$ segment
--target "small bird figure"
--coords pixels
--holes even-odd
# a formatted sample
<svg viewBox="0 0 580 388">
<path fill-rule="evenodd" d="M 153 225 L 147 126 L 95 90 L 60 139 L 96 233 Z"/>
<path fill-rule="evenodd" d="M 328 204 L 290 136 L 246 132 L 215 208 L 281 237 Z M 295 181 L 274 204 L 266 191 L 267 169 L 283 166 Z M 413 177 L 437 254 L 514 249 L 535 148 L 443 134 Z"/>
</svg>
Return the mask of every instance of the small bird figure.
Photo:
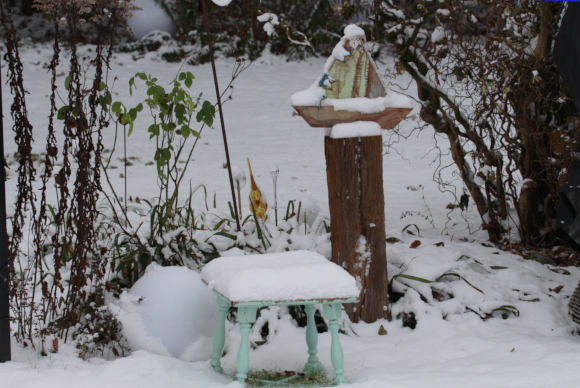
<svg viewBox="0 0 580 388">
<path fill-rule="evenodd" d="M 255 212 L 257 218 L 264 220 L 266 219 L 265 213 L 266 213 L 268 207 L 265 195 L 262 194 L 254 179 L 250 163 L 249 158 L 247 160 L 248 162 L 250 178 L 251 178 L 250 206 L 250 210 Z"/>
</svg>

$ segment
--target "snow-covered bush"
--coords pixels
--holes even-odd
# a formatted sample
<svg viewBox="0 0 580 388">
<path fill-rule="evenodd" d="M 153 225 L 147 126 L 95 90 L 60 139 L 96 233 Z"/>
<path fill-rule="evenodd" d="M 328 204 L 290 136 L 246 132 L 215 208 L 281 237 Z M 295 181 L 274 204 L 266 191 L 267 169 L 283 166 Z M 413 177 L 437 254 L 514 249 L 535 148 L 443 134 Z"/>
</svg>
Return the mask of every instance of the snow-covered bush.
<svg viewBox="0 0 580 388">
<path fill-rule="evenodd" d="M 422 103 L 420 115 L 425 127 L 432 127 L 438 136 L 449 141 L 449 149 L 456 168 L 455 174 L 462 179 L 464 187 L 455 189 L 458 204 L 464 189 L 469 194 L 481 218 L 482 228 L 487 230 L 492 241 L 519 240 L 525 245 L 550 246 L 556 238 L 553 220 L 563 176 L 578 158 L 580 148 L 577 116 L 572 102 L 553 61 L 552 49 L 563 7 L 562 2 L 545 2 L 532 0 L 476 2 L 457 0 L 399 2 L 389 0 L 376 3 L 372 18 L 374 34 L 385 38 L 395 50 L 397 58 L 396 71 L 408 73 L 418 84 L 418 96 Z M 453 192 L 454 185 L 441 174 L 448 166 L 442 165 L 435 174 L 442 190 Z"/>
</svg>

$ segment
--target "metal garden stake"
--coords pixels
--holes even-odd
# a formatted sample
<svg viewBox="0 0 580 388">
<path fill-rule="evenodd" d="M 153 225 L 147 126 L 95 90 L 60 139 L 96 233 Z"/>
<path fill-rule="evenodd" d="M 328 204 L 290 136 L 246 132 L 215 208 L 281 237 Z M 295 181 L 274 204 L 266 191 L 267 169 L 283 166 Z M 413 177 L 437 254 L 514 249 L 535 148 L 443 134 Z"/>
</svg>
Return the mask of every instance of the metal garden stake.
<svg viewBox="0 0 580 388">
<path fill-rule="evenodd" d="M 278 165 L 274 163 L 270 163 L 269 166 L 270 174 L 272 178 L 274 187 L 274 202 L 275 218 L 276 226 L 278 226 L 277 219 L 277 193 L 276 189 L 277 185 L 277 178 L 279 173 L 279 169 Z"/>
</svg>

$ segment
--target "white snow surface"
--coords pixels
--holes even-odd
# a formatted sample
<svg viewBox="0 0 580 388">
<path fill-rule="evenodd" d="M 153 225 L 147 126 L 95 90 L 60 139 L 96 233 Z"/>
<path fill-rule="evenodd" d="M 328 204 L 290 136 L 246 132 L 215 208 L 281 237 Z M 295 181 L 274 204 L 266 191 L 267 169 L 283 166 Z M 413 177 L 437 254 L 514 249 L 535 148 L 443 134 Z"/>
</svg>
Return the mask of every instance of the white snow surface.
<svg viewBox="0 0 580 388">
<path fill-rule="evenodd" d="M 413 106 L 410 98 L 398 93 L 390 92 L 385 96 L 371 99 L 366 97 L 343 99 L 324 99 L 321 104 L 321 106 L 333 106 L 336 111 L 343 110 L 345 111 L 367 113 L 368 114 L 380 112 L 388 108 L 412 108 Z"/>
<path fill-rule="evenodd" d="M 132 3 L 143 10 L 133 11 L 133 16 L 127 19 L 128 26 L 132 28 L 136 38 L 140 39 L 156 29 L 170 33 L 175 33 L 175 27 L 171 19 L 158 3 L 153 0 L 136 0 Z"/>
<path fill-rule="evenodd" d="M 224 7 L 228 6 L 231 2 L 233 0 L 212 0 L 213 3 L 219 6 Z"/>
<path fill-rule="evenodd" d="M 350 24 L 344 28 L 344 39 L 351 39 L 356 38 L 365 37 L 365 33 L 363 29 L 356 25 L 352 24 Z"/>
<path fill-rule="evenodd" d="M 357 287 L 355 279 L 341 267 L 331 262 L 318 253 L 307 251 L 291 251 L 293 252 L 275 253 L 261 255 L 220 257 L 205 265 L 201 272 L 202 279 L 208 284 L 208 288 L 214 290 L 233 302 L 278 301 L 287 301 L 337 299 L 346 299 L 360 296 L 360 292 Z"/>
<path fill-rule="evenodd" d="M 381 136 L 381 128 L 379 124 L 374 122 L 362 121 L 351 123 L 345 123 L 334 125 L 330 133 L 330 137 L 334 139 L 360 137 L 377 136 Z"/>
<path fill-rule="evenodd" d="M 348 325 L 343 317 L 345 333 L 340 336 L 345 359 L 344 368 L 349 388 L 489 388 L 574 388 L 580 380 L 580 337 L 568 311 L 568 301 L 580 278 L 580 269 L 573 267 L 564 269 L 547 266 L 489 245 L 485 231 L 477 230 L 480 218 L 472 205 L 463 213 L 445 208 L 454 198 L 447 190 L 463 191 L 450 168 L 442 171 L 443 178 L 452 184 L 442 190 L 432 179 L 435 164 L 452 165 L 451 156 L 444 152 L 438 160 L 434 150 L 435 142 L 446 151 L 447 140 L 427 128 L 419 132 L 410 132 L 421 123 L 411 119 L 401 122 L 398 138 L 393 131 L 382 131 L 386 146 L 383 161 L 386 234 L 401 241 L 387 246 L 388 274 L 395 290 L 406 294 L 391 305 L 393 320 Z M 247 166 L 246 157 L 251 157 L 255 179 L 262 182 L 261 190 L 274 197 L 268 165 L 271 161 L 281 166 L 277 184 L 279 224 L 294 228 L 290 234 L 271 227 L 273 245 L 268 251 L 309 249 L 330 258 L 329 234 L 308 233 L 294 218 L 282 222 L 288 202 L 309 195 L 320 208 L 319 220 L 329 220 L 323 131 L 314 130 L 300 117 L 293 116 L 288 96 L 307 87 L 319 73 L 326 60 L 314 57 L 300 62 L 286 62 L 285 57 L 272 57 L 273 64 L 254 63 L 236 82 L 234 98 L 224 105 L 231 165 Z M 107 354 L 80 360 L 75 342 L 60 343 L 58 352 L 42 356 L 39 348 L 26 347 L 12 339 L 12 361 L 0 365 L 1 387 L 36 388 L 218 388 L 241 388 L 231 377 L 215 373 L 207 361 L 186 361 L 147 350 L 128 351 L 123 358 Z M 231 196 L 220 127 L 203 131 L 180 192 L 180 201 L 188 197 L 190 187 L 206 186 L 209 199 L 216 193 L 216 207 L 206 211 L 204 190 L 199 190 L 192 196 L 192 206 L 217 220 L 230 212 L 227 203 Z M 268 319 L 273 329 L 266 344 L 250 349 L 250 370 L 301 371 L 308 357 L 304 328 L 296 327 L 284 308 L 264 310 L 258 320 Z M 119 145 L 110 163 L 120 169 L 110 171 L 111 183 L 120 193 L 127 182 L 128 195 L 149 198 L 158 195 L 156 166 L 145 164 L 154 157 L 155 145 L 146 129 L 154 121 L 142 112 L 127 143 L 128 157 L 138 157 L 121 178 L 123 152 Z M 27 105 L 35 137 L 33 152 L 43 153 L 48 125 L 50 74 L 43 66 L 51 61 L 49 45 L 22 48 Z M 181 65 L 159 61 L 160 52 L 152 52 L 135 61 L 132 53 L 115 53 L 108 81 L 118 78 L 114 90 L 123 101 L 134 106 L 143 99 L 142 87 L 130 96 L 127 81 L 139 71 L 147 71 L 167 86 Z M 223 366 L 227 375 L 235 373 L 236 356 L 240 341 L 239 325 L 228 322 Z M 9 85 L 2 82 L 5 154 L 10 157 L 17 149 L 13 139 Z M 211 66 L 183 67 L 196 75 L 191 91 L 204 93 L 203 98 L 212 99 L 214 88 Z M 319 334 L 318 355 L 326 371 L 332 376 L 329 333 Z M 16 189 L 15 165 L 11 164 L 6 184 L 8 215 L 13 214 Z M 221 86 L 229 78 L 236 61 L 222 58 L 216 63 Z M 405 73 L 392 81 L 416 97 L 416 86 Z M 403 326 L 399 314 L 414 312 L 418 322 L 415 330 Z M 114 124 L 104 131 L 105 147 L 113 148 Z M 243 217 L 249 214 L 248 184 L 242 194 Z M 380 72 L 395 65 L 392 57 L 382 56 Z M 68 71 L 68 57 L 64 52 L 56 73 Z M 403 273 L 433 281 L 428 283 L 393 276 Z M 94 55 L 94 47 L 80 47 L 79 57 Z M 224 244 L 227 239 L 208 232 L 205 238 Z M 503 306 L 515 306 L 520 316 L 497 309 Z M 250 253 L 234 247 L 224 254 L 242 255 Z M 57 204 L 55 190 L 48 190 L 48 203 Z M 434 292 L 454 296 L 444 300 L 434 299 Z M 420 105 L 414 102 L 410 118 L 416 115 Z M 64 77 L 58 77 L 59 90 L 64 90 Z M 422 243 L 415 250 L 409 247 L 416 239 Z M 272 219 L 274 206 L 270 202 L 268 213 Z M 389 334 L 377 335 L 381 325 Z M 139 304 L 134 301 L 126 304 L 138 309 Z M 464 278 L 480 292 L 449 271 Z M 263 340 L 253 333 L 252 341 Z M 60 145 L 63 134 L 56 133 Z M 550 290 L 564 286 L 559 293 Z"/>
</svg>

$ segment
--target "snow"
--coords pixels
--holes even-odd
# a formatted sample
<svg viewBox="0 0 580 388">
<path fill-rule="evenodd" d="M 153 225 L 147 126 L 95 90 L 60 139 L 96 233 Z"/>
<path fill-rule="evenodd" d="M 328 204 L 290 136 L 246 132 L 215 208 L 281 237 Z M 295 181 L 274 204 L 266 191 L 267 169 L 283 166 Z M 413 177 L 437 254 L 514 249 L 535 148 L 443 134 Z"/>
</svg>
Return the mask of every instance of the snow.
<svg viewBox="0 0 580 388">
<path fill-rule="evenodd" d="M 445 208 L 455 197 L 444 190 L 455 190 L 461 196 L 463 184 L 454 182 L 453 169 L 442 170 L 442 177 L 450 184 L 442 191 L 432 179 L 434 164 L 452 165 L 451 155 L 434 155 L 435 140 L 444 151 L 448 141 L 427 129 L 411 132 L 421 122 L 405 119 L 397 132 L 383 131 L 385 150 L 383 161 L 386 234 L 401 241 L 387 245 L 389 279 L 397 292 L 407 291 L 398 301 L 392 300 L 393 320 L 368 323 L 347 324 L 344 317 L 340 337 L 345 359 L 344 370 L 350 388 L 401 388 L 524 387 L 529 388 L 576 387 L 580 378 L 580 336 L 568 313 L 568 300 L 580 278 L 580 269 L 550 267 L 489 245 L 485 231 L 478 230 L 479 216 L 472 205 L 463 213 Z M 309 249 L 330 258 L 329 234 L 312 232 L 329 214 L 323 131 L 313 130 L 302 118 L 293 116 L 287 97 L 309 85 L 326 62 L 316 57 L 299 62 L 287 62 L 284 57 L 272 56 L 273 66 L 255 63 L 236 81 L 233 99 L 224 105 L 232 165 L 247 166 L 246 157 L 251 156 L 255 178 L 262 182 L 261 191 L 273 196 L 268 166 L 271 161 L 280 167 L 277 185 L 279 224 L 293 230 L 289 233 L 270 227 L 272 245 L 267 251 Z M 124 319 L 124 333 L 134 333 L 133 341 L 149 342 L 149 349 L 128 351 L 118 359 L 111 354 L 81 360 L 74 341 L 59 345 L 59 352 L 41 356 L 39 351 L 12 341 L 12 361 L 0 365 L 1 387 L 36 388 L 97 388 L 121 386 L 125 388 L 240 388 L 230 377 L 215 373 L 207 361 L 185 361 L 154 350 L 154 341 L 136 324 L 140 321 Z M 230 213 L 227 204 L 231 197 L 220 126 L 204 130 L 180 192 L 180 202 L 187 198 L 191 187 L 206 186 L 209 208 L 206 212 L 204 189 L 195 191 L 191 205 L 208 219 Z M 273 329 L 266 343 L 257 347 L 254 342 L 263 340 L 258 332 L 253 332 L 250 370 L 301 371 L 308 357 L 304 328 L 297 327 L 284 308 L 269 308 L 260 313 Z M 120 167 L 110 175 L 113 186 L 120 191 L 127 182 L 129 196 L 147 198 L 158 195 L 156 166 L 148 166 L 155 149 L 146 130 L 153 121 L 144 115 L 127 141 L 128 156 L 141 158 L 128 168 L 126 179 L 120 177 L 122 152 L 116 151 L 110 164 Z M 50 75 L 43 66 L 50 61 L 48 45 L 24 48 L 21 55 L 24 64 L 27 105 L 35 132 L 34 153 L 43 153 L 48 124 Z M 115 53 L 109 80 L 119 77 L 114 89 L 123 101 L 137 104 L 139 92 L 130 98 L 126 82 L 138 71 L 146 71 L 168 84 L 181 65 L 159 61 L 157 51 L 134 60 L 131 53 Z M 310 231 L 292 219 L 281 221 L 290 200 L 297 201 L 308 195 L 321 210 Z M 228 375 L 234 373 L 240 339 L 239 326 L 228 321 L 223 367 Z M 215 92 L 210 64 L 184 68 L 196 75 L 192 89 L 207 98 Z M 2 83 L 5 134 L 5 155 L 11 156 L 17 151 L 11 131 L 9 84 Z M 332 376 L 329 332 L 319 335 L 318 354 L 325 369 Z M 141 306 L 136 296 L 126 293 L 117 303 L 118 312 L 127 311 L 126 318 L 137 314 Z M 15 165 L 11 163 L 7 183 L 8 214 L 14 214 L 13 200 L 16 192 Z M 230 78 L 235 59 L 219 59 L 216 65 L 221 84 Z M 418 90 L 405 73 L 390 82 L 406 88 L 409 95 L 416 96 Z M 398 315 L 411 312 L 417 316 L 417 328 L 404 327 Z M 242 256 L 250 253 L 235 246 L 221 256 Z M 380 73 L 395 64 L 393 58 L 383 55 Z M 242 193 L 242 207 L 247 217 L 249 184 Z M 520 316 L 494 309 L 506 305 L 517 307 Z M 104 133 L 108 149 L 114 141 L 113 125 Z M 429 283 L 394 276 L 399 274 L 425 278 Z M 66 55 L 57 69 L 57 74 L 68 69 Z M 48 190 L 48 203 L 56 204 L 55 190 Z M 81 47 L 79 57 L 92 56 L 87 47 Z M 252 245 L 254 236 L 237 233 Z M 418 113 L 419 104 L 414 102 L 410 117 Z M 216 232 L 204 230 L 203 241 Z M 416 239 L 422 244 L 413 250 L 409 247 Z M 377 335 L 381 325 L 389 334 Z M 559 294 L 549 290 L 564 285 Z M 215 191 L 217 208 L 210 203 Z M 60 90 L 66 77 L 58 77 Z"/>
<path fill-rule="evenodd" d="M 365 33 L 363 29 L 354 24 L 350 24 L 344 28 L 344 39 L 351 39 L 356 38 L 365 37 Z"/>
<path fill-rule="evenodd" d="M 205 265 L 201 272 L 202 279 L 208 284 L 208 288 L 214 290 L 232 302 L 277 301 L 320 300 L 329 299 L 347 299 L 359 296 L 360 292 L 356 286 L 355 279 L 342 268 L 328 260 L 323 256 L 317 253 L 308 251 L 295 251 L 289 252 L 247 256 L 231 256 L 218 258 Z"/>
<path fill-rule="evenodd" d="M 127 19 L 128 26 L 132 28 L 136 39 L 140 39 L 152 31 L 157 30 L 165 31 L 169 33 L 175 33 L 175 28 L 171 19 L 167 14 L 155 0 L 136 0 L 132 3 L 143 10 L 139 11 L 134 11 L 132 17 Z"/>
<path fill-rule="evenodd" d="M 320 87 L 319 84 L 323 77 L 319 77 L 311 86 L 311 87 L 305 90 L 292 94 L 290 98 L 291 104 L 294 106 L 320 106 L 321 102 L 325 97 L 326 92 L 324 88 Z"/>
<path fill-rule="evenodd" d="M 405 95 L 390 91 L 386 96 L 371 99 L 366 97 L 343 99 L 329 99 L 325 98 L 325 89 L 319 86 L 320 77 L 310 88 L 300 92 L 295 93 L 291 96 L 290 101 L 293 106 L 332 106 L 336 111 L 341 110 L 353 112 L 359 112 L 368 114 L 381 112 L 388 108 L 413 108 L 413 104 L 411 99 Z"/>
<path fill-rule="evenodd" d="M 132 350 L 146 350 L 162 356 L 170 356 L 190 361 L 198 361 L 210 358 L 212 353 L 211 344 L 218 316 L 218 308 L 215 295 L 204 286 L 198 273 L 184 267 L 161 267 L 154 262 L 147 269 L 147 273 L 135 283 L 128 293 L 121 294 L 117 316 L 123 327 L 123 334 L 127 339 Z"/>
<path fill-rule="evenodd" d="M 230 4 L 232 0 L 212 0 L 213 3 L 217 5 L 222 7 L 226 7 Z"/>
<path fill-rule="evenodd" d="M 360 121 L 352 123 L 345 123 L 334 125 L 330 133 L 330 137 L 334 139 L 360 137 L 377 136 L 381 136 L 381 128 L 379 124 L 374 122 Z"/>
<path fill-rule="evenodd" d="M 276 31 L 275 30 L 275 26 L 279 24 L 279 20 L 277 15 L 272 13 L 265 13 L 257 17 L 257 20 L 261 22 L 266 22 L 263 27 L 264 31 L 270 36 L 274 35 Z"/>
<path fill-rule="evenodd" d="M 374 98 L 372 99 L 365 97 L 345 99 L 326 99 L 322 101 L 321 106 L 333 106 L 336 111 L 341 110 L 353 112 L 359 112 L 368 114 L 381 112 L 388 108 L 412 108 L 413 106 L 411 100 L 404 95 L 393 92 L 383 97 Z"/>
<path fill-rule="evenodd" d="M 445 37 L 445 31 L 443 27 L 439 26 L 437 26 L 434 30 L 431 36 L 431 41 L 434 43 L 436 43 L 444 39 Z"/>
<path fill-rule="evenodd" d="M 236 189 L 241 189 L 245 186 L 247 179 L 244 170 L 238 166 L 232 166 L 232 177 L 236 185 L 235 184 Z"/>
</svg>

